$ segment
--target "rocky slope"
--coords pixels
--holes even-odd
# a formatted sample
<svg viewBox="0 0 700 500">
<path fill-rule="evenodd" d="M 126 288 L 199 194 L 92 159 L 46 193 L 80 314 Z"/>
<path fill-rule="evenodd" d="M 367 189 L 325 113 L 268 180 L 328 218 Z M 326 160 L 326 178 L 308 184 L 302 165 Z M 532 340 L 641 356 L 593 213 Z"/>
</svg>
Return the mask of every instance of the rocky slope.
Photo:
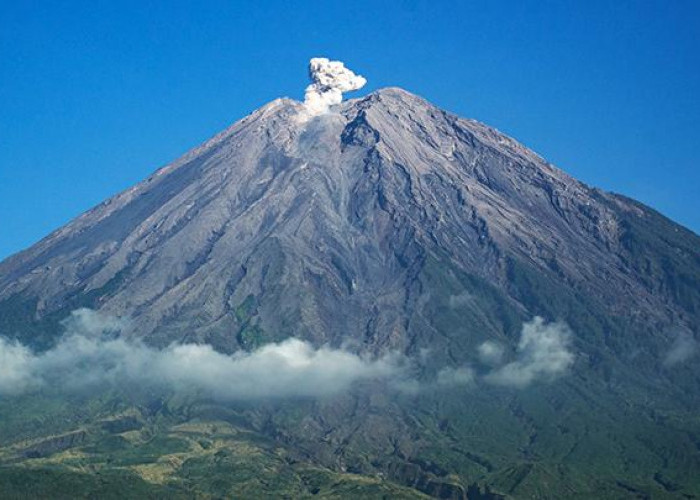
<svg viewBox="0 0 700 500">
<path fill-rule="evenodd" d="M 135 334 L 162 340 L 188 336 L 237 349 L 230 333 L 241 327 L 234 311 L 252 295 L 259 328 L 273 336 L 301 335 L 319 341 L 348 337 L 405 348 L 415 341 L 404 318 L 418 304 L 422 291 L 413 286 L 427 259 L 447 260 L 462 271 L 483 278 L 518 301 L 509 284 L 509 264 L 515 260 L 558 279 L 563 286 L 601 302 L 611 313 L 647 325 L 681 324 L 692 328 L 695 319 L 679 295 L 697 293 L 697 274 L 670 283 L 664 271 L 635 260 L 635 231 L 656 224 L 666 233 L 649 243 L 693 270 L 700 258 L 698 237 L 632 201 L 591 188 L 571 178 L 513 140 L 477 122 L 455 117 L 400 89 L 384 89 L 364 98 L 343 103 L 337 112 L 302 122 L 298 117 L 300 103 L 284 99 L 274 101 L 134 187 L 110 199 L 0 266 L 0 300 L 20 297 L 35 302 L 37 318 L 62 309 L 75 294 L 92 294 L 99 309 L 133 318 Z"/>
</svg>

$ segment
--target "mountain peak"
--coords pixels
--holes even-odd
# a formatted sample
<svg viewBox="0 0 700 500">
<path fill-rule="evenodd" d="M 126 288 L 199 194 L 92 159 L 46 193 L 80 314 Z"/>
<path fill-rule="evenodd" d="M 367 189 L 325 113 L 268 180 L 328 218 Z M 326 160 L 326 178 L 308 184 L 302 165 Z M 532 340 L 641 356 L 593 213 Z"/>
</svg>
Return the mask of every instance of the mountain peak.
<svg viewBox="0 0 700 500">
<path fill-rule="evenodd" d="M 380 99 L 399 100 L 419 102 L 426 102 L 423 98 L 398 86 L 392 86 L 388 87 L 384 87 L 376 90 L 365 96 L 365 98 L 374 96 Z"/>
<path fill-rule="evenodd" d="M 361 109 L 365 109 L 375 106 L 383 106 L 393 108 L 400 106 L 411 109 L 419 107 L 430 107 L 434 108 L 436 107 L 423 98 L 400 87 L 393 87 L 387 87 L 378 89 L 364 96 L 347 100 L 340 105 L 340 110 Z"/>
<path fill-rule="evenodd" d="M 628 202 L 593 190 L 550 165 L 527 148 L 490 127 L 444 111 L 402 88 L 389 87 L 329 107 L 329 111 L 301 120 L 306 104 L 285 97 L 272 101 L 136 185 L 86 213 L 32 247 L 0 264 L 0 301 L 19 295 L 35 302 L 36 318 L 67 308 L 71 298 L 83 294 L 98 298 L 95 305 L 111 313 L 131 316 L 140 335 L 168 343 L 184 323 L 195 322 L 188 334 L 231 350 L 244 344 L 225 333 L 240 327 L 234 310 L 250 295 L 258 297 L 259 329 L 284 336 L 297 335 L 322 342 L 358 337 L 360 325 L 373 324 L 372 342 L 388 347 L 404 348 L 409 340 L 406 327 L 389 320 L 388 314 L 398 314 L 407 293 L 400 281 L 415 278 L 428 254 L 453 259 L 458 269 L 497 284 L 508 284 L 507 259 L 521 259 L 543 271 L 561 273 L 563 279 L 608 298 L 610 306 L 618 308 L 646 294 L 622 263 L 623 210 L 632 211 Z M 377 312 L 371 302 L 383 294 L 393 297 L 385 308 Z M 663 309 L 650 298 L 644 313 L 657 318 Z M 333 325 L 332 310 L 347 310 L 344 319 Z M 306 290 L 315 283 L 304 298 L 291 290 Z M 609 270 L 606 276 L 598 271 L 602 264 Z M 288 314 L 274 312 L 281 306 Z"/>
</svg>

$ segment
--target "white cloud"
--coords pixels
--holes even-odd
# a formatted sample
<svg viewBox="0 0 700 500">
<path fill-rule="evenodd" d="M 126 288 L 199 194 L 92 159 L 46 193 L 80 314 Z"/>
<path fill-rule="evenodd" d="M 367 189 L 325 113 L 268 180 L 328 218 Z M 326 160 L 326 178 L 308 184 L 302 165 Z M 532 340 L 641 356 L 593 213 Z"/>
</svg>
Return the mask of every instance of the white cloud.
<svg viewBox="0 0 700 500">
<path fill-rule="evenodd" d="M 327 112 L 330 106 L 340 104 L 344 93 L 362 88 L 366 83 L 366 79 L 346 68 L 341 61 L 331 61 L 326 58 L 311 58 L 309 65 L 309 75 L 312 82 L 305 90 L 305 104 L 308 115 L 313 116 Z"/>
<path fill-rule="evenodd" d="M 442 369 L 438 372 L 436 381 L 439 386 L 447 387 L 454 386 L 460 386 L 471 385 L 475 383 L 475 374 L 473 369 L 465 366 L 456 368 L 448 367 Z"/>
<path fill-rule="evenodd" d="M 135 340 L 120 338 L 114 334 L 121 321 L 85 309 L 74 312 L 63 324 L 69 329 L 55 347 L 43 353 L 35 354 L 23 346 L 0 339 L 0 394 L 16 394 L 39 386 L 69 390 L 80 390 L 104 384 L 119 386 L 130 383 L 172 390 L 195 390 L 215 398 L 227 400 L 299 396 L 324 396 L 344 390 L 358 380 L 397 377 L 401 375 L 401 358 L 393 355 L 376 358 L 364 357 L 342 349 L 333 349 L 327 346 L 316 348 L 298 338 L 268 344 L 253 352 L 241 352 L 230 355 L 219 353 L 209 345 L 175 344 L 163 349 L 155 349 Z"/>
<path fill-rule="evenodd" d="M 350 352 L 323 347 L 315 349 L 309 344 L 297 339 L 289 339 L 284 342 L 269 344 L 252 353 L 241 353 L 228 356 L 217 352 L 209 345 L 176 345 L 162 352 L 153 370 L 176 387 L 189 386 L 210 391 L 214 396 L 223 399 L 233 399 L 290 396 L 314 396 L 329 395 L 348 388 L 352 383 L 360 379 L 387 378 L 397 374 L 398 368 L 391 356 L 374 360 L 365 359 Z"/>
<path fill-rule="evenodd" d="M 674 341 L 669 350 L 666 354 L 664 360 L 664 366 L 671 367 L 686 362 L 697 354 L 700 350 L 700 345 L 693 337 L 692 333 L 687 331 L 679 331 Z"/>
<path fill-rule="evenodd" d="M 568 326 L 563 323 L 545 323 L 541 317 L 536 317 L 531 321 L 523 324 L 520 340 L 517 349 L 517 356 L 515 360 L 487 374 L 484 379 L 490 383 L 521 388 L 529 385 L 538 380 L 551 380 L 567 372 L 574 362 L 574 356 L 569 347 L 571 332 Z"/>
<path fill-rule="evenodd" d="M 493 341 L 486 341 L 479 345 L 477 349 L 480 361 L 486 365 L 495 366 L 500 365 L 502 361 L 504 353 L 504 349 L 503 346 Z"/>
<path fill-rule="evenodd" d="M 30 350 L 16 342 L 10 342 L 0 337 L 0 394 L 17 394 L 23 392 L 31 387 L 36 386 L 38 382 L 35 377 L 32 371 L 32 364 L 33 356 Z"/>
<path fill-rule="evenodd" d="M 562 323 L 547 324 L 538 316 L 523 326 L 515 360 L 478 377 L 469 365 L 441 368 L 433 381 L 420 382 L 408 374 L 412 369 L 425 364 L 431 356 L 429 350 L 422 350 L 418 359 L 411 362 L 398 354 L 370 357 L 326 346 L 316 348 L 304 341 L 292 338 L 279 343 L 270 343 L 252 352 L 239 352 L 229 355 L 218 352 L 210 345 L 190 344 L 174 344 L 162 349 L 150 347 L 136 339 L 129 339 L 118 336 L 126 322 L 85 308 L 74 312 L 63 322 L 66 332 L 53 349 L 36 354 L 25 346 L 0 338 L 0 395 L 13 395 L 40 388 L 76 391 L 107 385 L 122 387 L 129 384 L 170 391 L 195 391 L 207 396 L 223 400 L 287 397 L 311 397 L 329 395 L 345 390 L 359 380 L 384 379 L 397 391 L 416 394 L 426 390 L 475 385 L 479 377 L 491 384 L 524 387 L 538 380 L 552 379 L 565 373 L 573 363 L 574 357 L 569 349 L 570 329 Z M 683 362 L 696 352 L 697 344 L 691 337 L 679 336 L 667 357 L 667 363 Z M 478 353 L 482 362 L 494 367 L 501 363 L 504 347 L 488 340 L 479 346 Z"/>
<path fill-rule="evenodd" d="M 64 329 L 72 335 L 80 335 L 88 337 L 112 333 L 117 333 L 124 329 L 127 325 L 127 321 L 125 319 L 107 315 L 91 309 L 86 308 L 82 308 L 73 311 L 68 317 L 61 322 Z"/>
</svg>

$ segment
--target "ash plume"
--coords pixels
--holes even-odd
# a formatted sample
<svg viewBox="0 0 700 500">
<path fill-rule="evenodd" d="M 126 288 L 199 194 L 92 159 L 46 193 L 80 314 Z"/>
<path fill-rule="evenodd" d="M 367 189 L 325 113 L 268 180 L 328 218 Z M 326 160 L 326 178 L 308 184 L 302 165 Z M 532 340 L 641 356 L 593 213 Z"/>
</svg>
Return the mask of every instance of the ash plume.
<svg viewBox="0 0 700 500">
<path fill-rule="evenodd" d="M 306 89 L 304 103 L 309 114 L 313 116 L 326 113 L 330 106 L 342 103 L 342 93 L 360 89 L 366 84 L 366 79 L 345 67 L 342 61 L 332 61 L 326 58 L 312 58 L 309 63 L 309 76 L 312 82 Z"/>
</svg>

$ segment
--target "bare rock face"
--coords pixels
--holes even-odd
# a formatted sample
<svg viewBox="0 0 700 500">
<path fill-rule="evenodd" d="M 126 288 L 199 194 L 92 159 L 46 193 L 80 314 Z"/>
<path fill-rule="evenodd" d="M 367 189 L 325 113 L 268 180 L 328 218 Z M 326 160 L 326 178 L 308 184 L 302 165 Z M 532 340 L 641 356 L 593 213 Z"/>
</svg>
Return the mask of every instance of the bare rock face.
<svg viewBox="0 0 700 500">
<path fill-rule="evenodd" d="M 137 185 L 89 211 L 29 249 L 0 264 L 0 304 L 22 304 L 29 319 L 36 322 L 81 304 L 131 318 L 132 333 L 157 344 L 181 340 L 210 342 L 227 351 L 246 348 L 294 335 L 320 342 L 354 342 L 358 348 L 412 350 L 428 344 L 425 337 L 449 337 L 425 310 L 427 302 L 441 294 L 425 273 L 432 268 L 485 281 L 514 310 L 524 315 L 547 313 L 537 290 L 517 280 L 533 272 L 611 315 L 644 325 L 697 327 L 697 311 L 682 301 L 697 301 L 698 237 L 633 201 L 585 186 L 516 142 L 479 122 L 458 118 L 401 89 L 390 88 L 339 105 L 333 112 L 305 121 L 299 117 L 302 104 L 285 98 L 273 101 Z M 664 236 L 651 236 L 648 244 L 693 268 L 691 276 L 674 276 L 675 267 L 637 259 L 636 231 L 649 232 L 647 226 L 659 227 Z M 503 325 L 485 321 L 485 335 L 503 335 Z M 463 291 L 455 290 L 452 305 Z"/>
</svg>

